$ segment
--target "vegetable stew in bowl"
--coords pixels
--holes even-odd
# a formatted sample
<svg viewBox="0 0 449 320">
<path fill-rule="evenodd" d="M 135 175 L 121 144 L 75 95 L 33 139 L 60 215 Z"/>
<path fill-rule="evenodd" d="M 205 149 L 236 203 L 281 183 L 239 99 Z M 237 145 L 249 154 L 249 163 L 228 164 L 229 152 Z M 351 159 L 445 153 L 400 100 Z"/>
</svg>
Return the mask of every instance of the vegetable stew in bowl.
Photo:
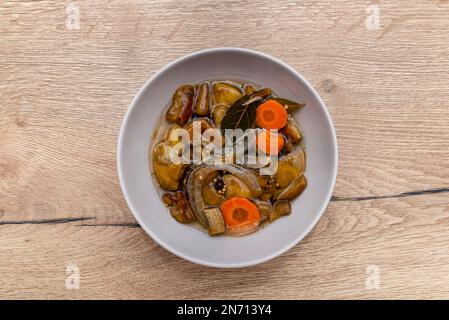
<svg viewBox="0 0 449 320">
<path fill-rule="evenodd" d="M 150 165 L 154 178 L 160 189 L 161 199 L 174 219 L 181 223 L 192 224 L 212 235 L 230 235 L 239 236 L 251 233 L 281 217 L 291 213 L 291 203 L 306 189 L 307 181 L 305 175 L 306 158 L 302 132 L 299 125 L 292 117 L 293 113 L 304 107 L 303 103 L 294 102 L 277 96 L 270 88 L 259 87 L 251 83 L 240 83 L 223 80 L 221 81 L 207 81 L 195 84 L 184 84 L 177 88 L 155 131 L 149 154 Z"/>
</svg>

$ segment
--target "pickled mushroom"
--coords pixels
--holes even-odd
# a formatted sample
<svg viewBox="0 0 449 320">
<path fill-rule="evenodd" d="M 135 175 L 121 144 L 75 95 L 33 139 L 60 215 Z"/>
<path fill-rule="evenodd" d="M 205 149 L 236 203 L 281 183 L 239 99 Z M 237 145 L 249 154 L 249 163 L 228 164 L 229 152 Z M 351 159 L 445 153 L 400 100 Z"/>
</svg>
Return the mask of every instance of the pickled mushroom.
<svg viewBox="0 0 449 320">
<path fill-rule="evenodd" d="M 278 200 L 292 200 L 298 196 L 303 192 L 307 185 L 307 179 L 302 175 L 293 180 L 289 185 L 289 186 L 282 191 L 277 197 Z"/>
<path fill-rule="evenodd" d="M 197 93 L 195 101 L 195 105 L 194 109 L 195 113 L 202 116 L 206 116 L 209 114 L 210 110 L 210 103 L 209 86 L 207 83 L 203 83 L 198 86 L 198 88 Z"/>
<path fill-rule="evenodd" d="M 292 117 L 289 117 L 286 125 L 282 130 L 282 131 L 285 135 L 289 137 L 292 142 L 292 143 L 296 143 L 302 139 L 302 134 L 298 124 L 295 121 Z"/>
<path fill-rule="evenodd" d="M 171 104 L 166 114 L 166 118 L 169 122 L 173 123 L 177 123 L 181 126 L 185 125 L 191 117 L 193 113 L 193 109 L 194 87 L 191 85 L 181 85 L 175 92 L 172 98 Z"/>
<path fill-rule="evenodd" d="M 173 146 L 177 144 L 180 140 L 182 133 L 183 128 L 178 124 L 177 125 L 176 123 L 169 126 L 166 131 L 164 138 L 167 142 L 169 146 Z"/>
<path fill-rule="evenodd" d="M 175 164 L 171 162 L 170 157 L 170 148 L 165 142 L 161 142 L 154 147 L 153 154 L 153 170 L 157 180 L 161 188 L 167 190 L 172 191 L 177 191 L 180 187 L 180 181 L 182 177 L 187 166 L 183 163 Z"/>
<path fill-rule="evenodd" d="M 223 176 L 223 180 L 226 186 L 226 197 L 229 198 L 236 196 L 238 196 L 250 198 L 253 196 L 251 191 L 244 181 L 231 174 L 230 174 Z"/>
<path fill-rule="evenodd" d="M 206 130 L 211 128 L 215 128 L 215 127 L 210 121 L 208 118 L 196 118 L 195 120 L 190 122 L 184 126 L 184 129 L 188 132 L 189 136 L 191 142 L 193 142 L 193 128 L 194 122 L 200 122 L 200 133 L 203 134 Z"/>
<path fill-rule="evenodd" d="M 207 219 L 208 225 L 208 231 L 210 235 L 214 235 L 224 233 L 226 229 L 224 219 L 222 214 L 219 208 L 206 208 L 208 209 L 204 209 L 204 213 Z"/>
<path fill-rule="evenodd" d="M 250 95 L 256 91 L 255 87 L 252 85 L 248 84 L 244 86 L 244 91 L 245 95 Z"/>
<path fill-rule="evenodd" d="M 289 215 L 291 212 L 291 205 L 290 201 L 286 200 L 279 200 L 274 203 L 272 211 L 270 212 L 268 216 L 268 220 L 271 222 L 285 215 Z"/>
<path fill-rule="evenodd" d="M 212 93 L 213 91 L 213 97 L 214 105 L 224 105 L 229 106 L 231 105 L 241 97 L 242 97 L 242 93 L 240 89 L 228 83 L 220 82 L 218 82 L 213 85 Z"/>
<path fill-rule="evenodd" d="M 216 126 L 220 127 L 221 125 L 221 123 L 228 109 L 228 106 L 222 104 L 220 105 L 215 105 L 212 111 L 212 117 L 216 125 Z"/>
<path fill-rule="evenodd" d="M 174 193 L 166 193 L 163 195 L 164 201 L 170 208 L 170 213 L 178 222 L 185 223 L 190 223 L 195 221 L 195 217 L 187 203 L 184 193 L 182 191 L 178 191 Z"/>
<path fill-rule="evenodd" d="M 258 208 L 261 215 L 261 222 L 263 222 L 267 220 L 272 211 L 272 206 L 270 202 L 269 201 L 257 200 L 257 198 L 254 202 Z"/>
<path fill-rule="evenodd" d="M 278 187 L 284 188 L 288 186 L 296 177 L 303 175 L 305 168 L 305 156 L 304 152 L 300 147 L 292 152 L 285 156 L 280 159 L 278 163 L 278 168 L 274 176 Z"/>
</svg>

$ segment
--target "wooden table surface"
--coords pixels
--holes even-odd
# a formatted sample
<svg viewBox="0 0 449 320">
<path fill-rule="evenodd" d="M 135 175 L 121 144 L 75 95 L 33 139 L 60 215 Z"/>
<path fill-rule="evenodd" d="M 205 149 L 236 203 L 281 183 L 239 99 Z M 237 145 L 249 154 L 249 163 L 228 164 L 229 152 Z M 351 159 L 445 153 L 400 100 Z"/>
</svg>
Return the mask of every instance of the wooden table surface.
<svg viewBox="0 0 449 320">
<path fill-rule="evenodd" d="M 168 0 L 146 1 L 4 1 L 0 2 L 0 298 L 89 298 L 202 299 L 211 298 L 256 299 L 279 298 L 293 299 L 356 298 L 449 298 L 449 1 L 302 1 L 284 0 L 224 1 Z M 132 217 L 121 193 L 116 171 L 116 145 L 119 128 L 130 101 L 146 80 L 167 63 L 185 54 L 201 49 L 222 46 L 246 47 L 268 53 L 288 63 L 304 75 L 318 91 L 329 108 L 337 131 L 340 158 L 338 178 L 333 198 L 318 225 L 302 242 L 278 258 L 257 266 L 235 270 L 212 269 L 187 262 L 166 251 L 149 238 Z M 74 277 L 79 274 L 79 289 Z M 79 29 L 76 16 L 79 11 Z"/>
</svg>

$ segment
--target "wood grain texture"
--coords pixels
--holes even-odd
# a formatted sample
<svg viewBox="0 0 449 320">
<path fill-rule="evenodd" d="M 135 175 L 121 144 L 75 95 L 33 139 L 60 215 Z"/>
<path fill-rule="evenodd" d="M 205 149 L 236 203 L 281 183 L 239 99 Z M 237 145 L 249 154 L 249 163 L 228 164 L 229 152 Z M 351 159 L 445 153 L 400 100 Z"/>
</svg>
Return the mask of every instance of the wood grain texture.
<svg viewBox="0 0 449 320">
<path fill-rule="evenodd" d="M 166 299 L 247 298 L 314 298 L 449 298 L 449 11 L 449 1 L 337 1 L 173 1 L 72 1 L 80 8 L 80 30 L 69 30 L 65 27 L 69 2 L 3 0 L 0 6 L 0 298 L 162 298 Z M 165 251 L 145 234 L 132 217 L 121 194 L 116 173 L 115 151 L 119 126 L 130 101 L 146 79 L 171 60 L 198 49 L 223 46 L 238 46 L 256 49 L 278 57 L 298 70 L 313 84 L 327 104 L 337 130 L 340 158 L 338 179 L 333 199 L 321 221 L 305 240 L 280 257 L 258 266 L 233 271 L 201 267 L 182 260 Z M 69 290 L 65 288 L 66 266 L 72 263 L 79 265 L 81 279 L 80 290 Z M 380 7 L 380 29 L 371 31 L 364 26 L 367 6 L 374 3 Z M 368 265 L 376 265 L 380 272 L 380 289 L 370 290 L 365 287 Z"/>
</svg>

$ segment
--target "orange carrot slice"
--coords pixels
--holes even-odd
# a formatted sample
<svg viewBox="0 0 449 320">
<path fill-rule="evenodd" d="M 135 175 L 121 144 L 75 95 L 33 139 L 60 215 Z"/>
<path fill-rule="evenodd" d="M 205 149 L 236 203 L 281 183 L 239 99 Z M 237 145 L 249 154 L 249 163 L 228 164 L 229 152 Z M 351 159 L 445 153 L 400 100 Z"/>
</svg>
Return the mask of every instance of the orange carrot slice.
<svg viewBox="0 0 449 320">
<path fill-rule="evenodd" d="M 288 115 L 286 109 L 278 102 L 274 100 L 268 100 L 257 107 L 256 112 L 256 121 L 259 126 L 266 129 L 280 129 L 284 127 L 287 123 Z"/>
<path fill-rule="evenodd" d="M 258 134 L 256 142 L 258 149 L 266 154 L 269 154 L 274 155 L 279 153 L 282 149 L 284 145 L 284 139 L 281 134 L 280 134 L 266 130 L 263 130 Z M 272 139 L 275 144 L 271 146 Z"/>
<path fill-rule="evenodd" d="M 259 211 L 257 207 L 254 203 L 247 199 L 242 197 L 234 197 L 227 200 L 221 204 L 220 208 L 224 218 L 227 227 L 230 228 L 241 227 L 251 225 L 255 225 L 257 226 L 260 220 L 260 215 Z"/>
</svg>

